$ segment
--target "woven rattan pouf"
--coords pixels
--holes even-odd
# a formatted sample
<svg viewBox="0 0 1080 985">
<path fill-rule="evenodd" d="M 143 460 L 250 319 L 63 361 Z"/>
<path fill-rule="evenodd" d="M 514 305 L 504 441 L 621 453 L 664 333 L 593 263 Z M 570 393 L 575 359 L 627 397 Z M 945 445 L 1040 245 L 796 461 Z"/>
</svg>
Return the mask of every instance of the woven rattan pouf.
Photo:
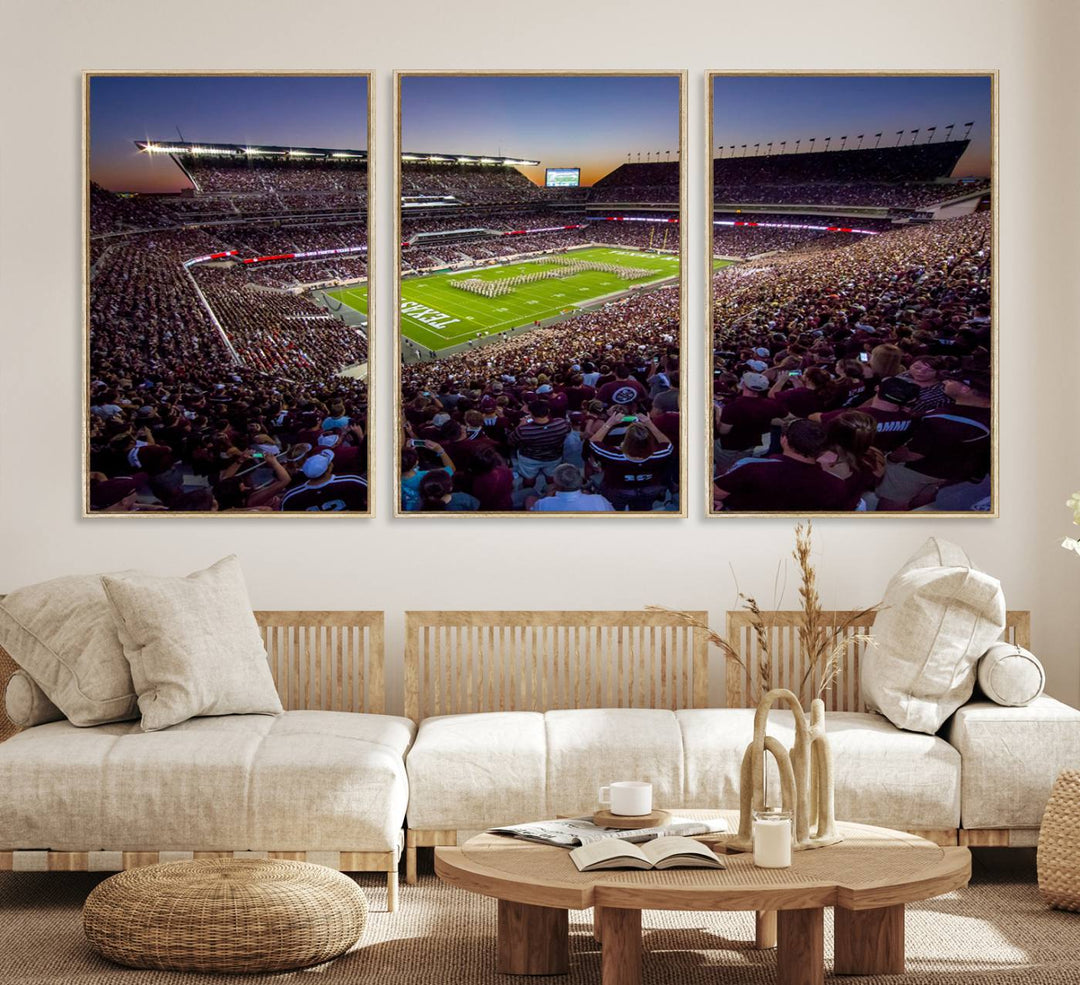
<svg viewBox="0 0 1080 985">
<path fill-rule="evenodd" d="M 1040 893 L 1052 907 L 1080 912 L 1080 770 L 1065 770 L 1060 773 L 1055 783 L 1043 817 L 1039 835 L 1037 855 L 1037 868 Z"/>
<path fill-rule="evenodd" d="M 91 948 L 112 962 L 141 969 L 238 973 L 277 971 L 311 966 L 339 956 L 356 944 L 364 929 L 368 906 L 363 892 L 347 875 L 319 865 L 293 861 L 219 858 L 164 863 L 122 872 L 101 882 L 88 896 L 83 913 L 85 935 Z"/>
</svg>

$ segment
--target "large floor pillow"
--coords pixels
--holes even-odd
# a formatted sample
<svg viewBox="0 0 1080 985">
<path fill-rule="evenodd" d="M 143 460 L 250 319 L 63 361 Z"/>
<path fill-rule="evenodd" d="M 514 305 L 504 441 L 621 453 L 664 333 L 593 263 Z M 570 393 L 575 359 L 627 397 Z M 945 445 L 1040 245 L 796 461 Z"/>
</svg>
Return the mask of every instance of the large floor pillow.
<svg viewBox="0 0 1080 985">
<path fill-rule="evenodd" d="M 861 674 L 862 697 L 869 710 L 877 710 L 899 728 L 928 733 L 936 733 L 947 718 L 973 695 L 978 658 L 1001 636 L 1005 625 L 1005 601 L 999 580 L 975 568 L 962 548 L 947 541 L 931 537 L 890 581 L 872 629 L 877 645 L 867 648 Z"/>
</svg>

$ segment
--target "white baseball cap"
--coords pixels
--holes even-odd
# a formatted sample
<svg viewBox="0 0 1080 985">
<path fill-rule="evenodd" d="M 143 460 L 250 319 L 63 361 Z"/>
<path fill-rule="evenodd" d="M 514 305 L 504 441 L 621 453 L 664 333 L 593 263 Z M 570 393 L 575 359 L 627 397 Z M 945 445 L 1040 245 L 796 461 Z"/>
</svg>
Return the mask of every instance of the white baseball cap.
<svg viewBox="0 0 1080 985">
<path fill-rule="evenodd" d="M 334 456 L 332 451 L 325 449 L 311 456 L 305 460 L 302 466 L 302 471 L 305 476 L 310 479 L 316 479 L 322 477 L 329 468 L 333 460 Z"/>
</svg>

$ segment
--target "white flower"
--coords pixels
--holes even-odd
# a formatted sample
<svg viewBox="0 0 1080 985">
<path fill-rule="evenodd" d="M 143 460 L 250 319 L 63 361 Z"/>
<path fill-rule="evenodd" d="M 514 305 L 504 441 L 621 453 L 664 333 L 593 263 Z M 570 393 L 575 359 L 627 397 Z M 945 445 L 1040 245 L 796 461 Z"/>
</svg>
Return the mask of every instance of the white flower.
<svg viewBox="0 0 1080 985">
<path fill-rule="evenodd" d="M 1080 491 L 1075 493 L 1067 500 L 1065 505 L 1069 508 L 1073 510 L 1073 522 L 1078 525 L 1080 525 Z"/>
<path fill-rule="evenodd" d="M 1061 546 L 1066 549 L 1074 552 L 1080 555 L 1080 541 L 1072 538 L 1065 538 L 1063 541 Z"/>
</svg>

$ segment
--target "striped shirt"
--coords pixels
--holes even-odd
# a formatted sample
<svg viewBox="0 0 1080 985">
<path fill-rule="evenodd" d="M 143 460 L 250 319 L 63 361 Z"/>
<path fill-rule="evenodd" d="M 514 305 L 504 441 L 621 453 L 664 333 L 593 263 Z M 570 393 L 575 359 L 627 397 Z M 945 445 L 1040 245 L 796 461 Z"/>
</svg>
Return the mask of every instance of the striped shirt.
<svg viewBox="0 0 1080 985">
<path fill-rule="evenodd" d="M 519 425 L 510 434 L 510 441 L 517 446 L 519 454 L 538 461 L 553 461 L 561 459 L 564 441 L 571 428 L 569 421 L 564 418 L 553 418 L 544 423 L 529 420 Z"/>
</svg>

